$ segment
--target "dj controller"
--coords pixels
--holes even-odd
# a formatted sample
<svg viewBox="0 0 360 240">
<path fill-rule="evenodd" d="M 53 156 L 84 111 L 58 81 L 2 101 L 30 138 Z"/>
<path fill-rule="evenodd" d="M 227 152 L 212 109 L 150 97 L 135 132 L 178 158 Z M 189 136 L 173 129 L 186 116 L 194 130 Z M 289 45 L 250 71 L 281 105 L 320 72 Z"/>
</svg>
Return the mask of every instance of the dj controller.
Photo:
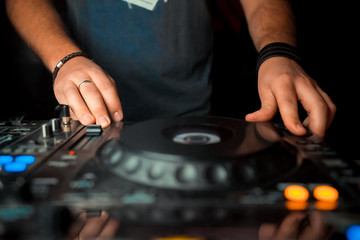
<svg viewBox="0 0 360 240">
<path fill-rule="evenodd" d="M 136 123 L 116 122 L 104 129 L 97 125 L 82 126 L 78 121 L 70 120 L 67 105 L 58 107 L 58 116 L 50 120 L 38 121 L 13 120 L 0 122 L 0 239 L 126 239 L 181 240 L 290 239 L 360 239 L 360 162 L 343 159 L 320 138 L 310 132 L 304 136 L 294 136 L 282 125 L 269 122 L 251 123 L 236 119 L 219 117 L 183 117 L 155 119 Z"/>
</svg>

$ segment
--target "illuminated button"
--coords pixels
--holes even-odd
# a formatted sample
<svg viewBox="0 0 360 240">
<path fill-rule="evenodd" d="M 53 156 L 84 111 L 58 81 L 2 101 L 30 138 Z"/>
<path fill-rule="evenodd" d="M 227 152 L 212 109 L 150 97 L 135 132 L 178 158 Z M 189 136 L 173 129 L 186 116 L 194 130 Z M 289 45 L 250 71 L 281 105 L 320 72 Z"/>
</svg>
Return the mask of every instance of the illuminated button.
<svg viewBox="0 0 360 240">
<path fill-rule="evenodd" d="M 7 172 L 22 172 L 26 170 L 27 164 L 23 163 L 16 162 L 12 162 L 12 163 L 5 164 L 4 167 L 4 171 Z"/>
<path fill-rule="evenodd" d="M 15 162 L 18 163 L 23 163 L 28 165 L 34 163 L 35 161 L 35 157 L 31 155 L 20 155 L 16 157 L 15 158 Z"/>
<path fill-rule="evenodd" d="M 13 157 L 9 155 L 0 155 L 0 165 L 3 164 L 11 163 L 13 159 Z"/>
<path fill-rule="evenodd" d="M 320 201 L 325 201 L 330 202 L 337 201 L 337 200 L 339 196 L 338 192 L 335 188 L 328 186 L 319 186 L 314 189 L 313 194 L 316 199 Z"/>
<path fill-rule="evenodd" d="M 72 156 L 76 154 L 74 150 L 70 150 L 68 153 L 68 155 Z"/>
<path fill-rule="evenodd" d="M 284 191 L 284 194 L 285 198 L 291 201 L 307 201 L 309 197 L 309 193 L 307 189 L 304 187 L 297 185 L 291 185 L 287 187 L 286 187 Z"/>
<path fill-rule="evenodd" d="M 355 225 L 350 225 L 346 231 L 346 236 L 348 240 L 356 240 L 360 239 L 360 225 L 353 224 Z"/>
</svg>

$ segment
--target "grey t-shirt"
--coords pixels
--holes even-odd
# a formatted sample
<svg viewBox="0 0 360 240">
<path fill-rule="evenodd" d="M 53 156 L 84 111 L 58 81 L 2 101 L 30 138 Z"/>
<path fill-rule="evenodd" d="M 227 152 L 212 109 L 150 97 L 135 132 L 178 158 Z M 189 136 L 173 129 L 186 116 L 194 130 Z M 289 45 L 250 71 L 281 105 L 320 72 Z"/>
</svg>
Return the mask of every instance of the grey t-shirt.
<svg viewBox="0 0 360 240">
<path fill-rule="evenodd" d="M 213 33 L 210 15 L 205 0 L 158 0 L 155 7 L 152 11 L 123 0 L 68 0 L 69 22 L 75 38 L 83 49 L 92 56 L 95 62 L 105 69 L 115 80 L 123 107 L 125 120 L 136 121 L 159 117 L 189 115 L 200 115 L 207 114 L 210 108 L 210 102 L 211 86 L 209 80 L 212 59 Z"/>
</svg>

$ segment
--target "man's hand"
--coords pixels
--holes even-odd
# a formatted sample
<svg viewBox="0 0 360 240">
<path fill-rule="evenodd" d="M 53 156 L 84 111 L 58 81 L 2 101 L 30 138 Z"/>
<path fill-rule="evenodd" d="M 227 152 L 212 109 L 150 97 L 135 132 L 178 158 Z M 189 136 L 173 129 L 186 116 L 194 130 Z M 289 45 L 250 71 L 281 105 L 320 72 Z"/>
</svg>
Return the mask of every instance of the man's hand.
<svg viewBox="0 0 360 240">
<path fill-rule="evenodd" d="M 320 137 L 324 137 L 326 130 L 332 121 L 336 111 L 336 107 L 327 94 L 323 92 L 314 80 L 310 78 L 298 64 L 289 59 L 281 57 L 274 57 L 265 61 L 261 66 L 259 70 L 258 83 L 258 87 L 261 104 L 261 109 L 246 116 L 246 121 L 269 121 L 274 117 L 278 108 L 285 125 L 291 133 L 298 135 L 304 135 L 306 131 L 303 124 Z M 299 118 L 298 109 L 298 102 L 300 102 L 309 115 L 302 124 Z"/>
<path fill-rule="evenodd" d="M 121 121 L 123 117 L 123 113 L 122 108 L 114 81 L 103 69 L 90 60 L 84 57 L 76 57 L 66 62 L 59 71 L 54 83 L 54 93 L 59 103 L 69 105 L 71 112 L 71 117 L 74 119 L 78 119 L 82 124 L 86 125 L 95 123 L 100 125 L 104 128 L 110 125 L 111 120 L 108 114 L 109 113 L 114 121 Z M 85 80 L 89 80 L 92 82 L 87 82 L 78 87 Z"/>
<path fill-rule="evenodd" d="M 54 90 L 56 98 L 60 104 L 66 104 L 70 106 L 72 117 L 80 120 L 84 125 L 96 123 L 104 127 L 109 126 L 111 121 L 108 112 L 115 121 L 120 121 L 123 116 L 122 108 L 113 79 L 97 65 L 90 60 L 84 57 L 75 57 L 64 64 L 59 71 L 54 83 Z M 49 70 L 52 72 L 57 62 L 69 53 L 82 51 L 68 35 L 66 29 L 62 20 L 51 0 L 34 0 L 30 1 L 16 0 L 6 0 L 6 6 L 8 15 L 10 20 L 16 29 L 28 44 L 41 59 Z M 79 88 L 79 84 L 85 80 L 90 80 L 91 82 L 87 82 Z"/>
<path fill-rule="evenodd" d="M 332 236 L 332 229 L 328 226 L 324 220 L 324 215 L 320 212 L 315 211 L 307 213 L 298 211 L 300 212 L 292 212 L 285 217 L 279 225 L 266 223 L 262 224 L 259 229 L 259 240 L 288 240 L 292 239 L 305 240 L 313 240 L 330 239 Z"/>
</svg>

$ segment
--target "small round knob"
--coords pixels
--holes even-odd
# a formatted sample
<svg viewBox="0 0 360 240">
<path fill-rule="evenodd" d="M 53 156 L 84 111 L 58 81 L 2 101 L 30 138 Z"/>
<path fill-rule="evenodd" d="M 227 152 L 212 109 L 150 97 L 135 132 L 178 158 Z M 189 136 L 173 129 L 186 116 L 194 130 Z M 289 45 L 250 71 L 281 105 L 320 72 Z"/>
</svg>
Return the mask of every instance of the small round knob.
<svg viewBox="0 0 360 240">
<path fill-rule="evenodd" d="M 127 173 L 134 173 L 140 168 L 141 164 L 141 162 L 139 158 L 135 156 L 130 156 L 132 157 L 127 158 L 124 164 L 124 168 Z"/>
<path fill-rule="evenodd" d="M 53 132 L 57 132 L 61 131 L 61 123 L 59 119 L 60 118 L 54 118 L 50 120 L 51 125 L 52 129 Z"/>
<path fill-rule="evenodd" d="M 222 184 L 226 184 L 228 181 L 228 173 L 226 169 L 223 166 L 217 165 L 210 167 L 207 172 L 207 176 L 209 180 L 211 183 Z"/>
<path fill-rule="evenodd" d="M 186 165 L 180 167 L 177 171 L 176 176 L 177 180 L 183 183 L 188 183 L 192 182 L 197 179 L 198 172 L 195 166 L 190 164 L 186 164 Z"/>
<path fill-rule="evenodd" d="M 161 178 L 164 174 L 165 173 L 165 169 L 163 165 L 161 164 L 153 164 L 155 165 L 151 166 L 148 172 L 148 176 L 152 179 L 157 179 Z"/>
<path fill-rule="evenodd" d="M 42 126 L 42 137 L 46 139 L 49 138 L 53 137 L 53 133 L 51 125 L 48 123 L 44 124 Z"/>
</svg>

